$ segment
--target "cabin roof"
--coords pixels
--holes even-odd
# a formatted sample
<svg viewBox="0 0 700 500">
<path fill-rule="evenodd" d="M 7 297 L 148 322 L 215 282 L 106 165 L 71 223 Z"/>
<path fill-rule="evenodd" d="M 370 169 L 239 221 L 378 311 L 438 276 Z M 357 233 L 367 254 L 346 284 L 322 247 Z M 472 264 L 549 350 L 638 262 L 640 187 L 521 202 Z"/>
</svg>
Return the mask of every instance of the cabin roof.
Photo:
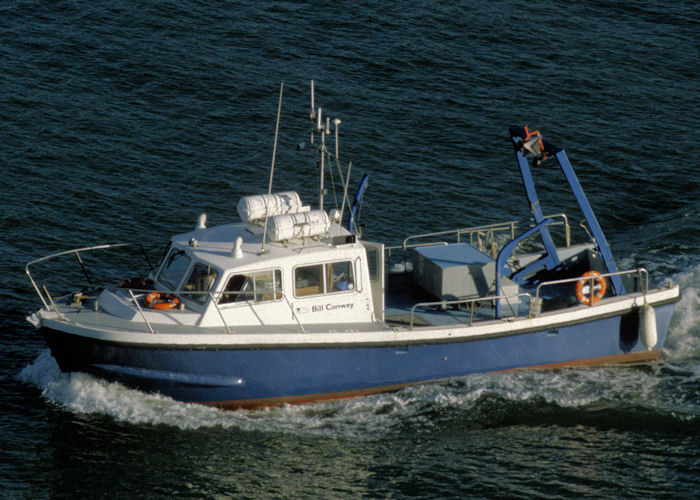
<svg viewBox="0 0 700 500">
<path fill-rule="evenodd" d="M 348 246 L 334 244 L 334 237 L 344 238 L 351 235 L 349 231 L 336 223 L 332 224 L 327 234 L 323 236 L 275 242 L 265 241 L 265 253 L 261 254 L 263 234 L 264 228 L 259 225 L 247 223 L 233 223 L 224 225 L 209 227 L 175 235 L 172 239 L 172 244 L 185 249 L 196 259 L 212 265 L 224 271 L 233 268 L 267 268 L 273 265 L 281 267 L 283 261 L 291 258 L 295 261 L 313 262 L 315 255 L 318 260 L 325 260 L 329 258 L 327 254 L 335 248 Z M 233 252 L 235 243 L 238 237 L 242 238 L 242 255 L 236 259 Z"/>
</svg>

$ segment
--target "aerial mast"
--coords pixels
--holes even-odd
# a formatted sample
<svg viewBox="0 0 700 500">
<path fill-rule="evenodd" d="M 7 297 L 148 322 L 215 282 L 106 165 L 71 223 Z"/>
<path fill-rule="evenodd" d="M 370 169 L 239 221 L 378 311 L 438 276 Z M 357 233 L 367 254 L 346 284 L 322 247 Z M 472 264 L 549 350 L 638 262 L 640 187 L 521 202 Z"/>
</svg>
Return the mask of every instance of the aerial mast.
<svg viewBox="0 0 700 500">
<path fill-rule="evenodd" d="M 260 254 L 266 253 L 265 244 L 267 229 L 267 223 L 269 215 L 269 208 L 267 204 L 271 195 L 275 162 L 280 120 L 282 100 L 284 84 L 281 81 L 280 87 L 280 91 L 277 114 L 273 149 L 268 191 L 268 195 L 265 202 L 266 203 L 265 212 L 265 219 Z"/>
</svg>

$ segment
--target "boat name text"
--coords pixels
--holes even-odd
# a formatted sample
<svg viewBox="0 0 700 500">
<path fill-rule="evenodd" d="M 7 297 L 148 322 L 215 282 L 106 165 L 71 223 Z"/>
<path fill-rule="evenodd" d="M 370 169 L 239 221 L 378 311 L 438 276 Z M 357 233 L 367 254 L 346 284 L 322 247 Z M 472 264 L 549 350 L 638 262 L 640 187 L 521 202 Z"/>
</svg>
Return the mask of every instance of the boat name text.
<svg viewBox="0 0 700 500">
<path fill-rule="evenodd" d="M 335 304 L 327 303 L 325 304 L 321 304 L 304 307 L 297 307 L 296 310 L 299 313 L 315 313 L 327 311 L 346 310 L 350 310 L 354 308 L 354 303 Z"/>
</svg>

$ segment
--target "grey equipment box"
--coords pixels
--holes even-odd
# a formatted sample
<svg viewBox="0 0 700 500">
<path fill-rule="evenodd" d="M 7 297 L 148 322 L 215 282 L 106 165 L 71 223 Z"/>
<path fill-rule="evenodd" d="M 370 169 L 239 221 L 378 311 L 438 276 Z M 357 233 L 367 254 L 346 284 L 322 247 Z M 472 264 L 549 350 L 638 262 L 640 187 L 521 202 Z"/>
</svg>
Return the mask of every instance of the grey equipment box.
<svg viewBox="0 0 700 500">
<path fill-rule="evenodd" d="M 467 243 L 455 243 L 446 245 L 435 245 L 418 247 L 413 250 L 413 275 L 415 282 L 427 291 L 441 300 L 453 300 L 491 295 L 495 295 L 495 260 Z M 513 305 L 519 303 L 517 295 L 519 289 L 517 284 L 504 276 L 501 280 L 501 294 L 509 296 L 508 303 Z"/>
</svg>

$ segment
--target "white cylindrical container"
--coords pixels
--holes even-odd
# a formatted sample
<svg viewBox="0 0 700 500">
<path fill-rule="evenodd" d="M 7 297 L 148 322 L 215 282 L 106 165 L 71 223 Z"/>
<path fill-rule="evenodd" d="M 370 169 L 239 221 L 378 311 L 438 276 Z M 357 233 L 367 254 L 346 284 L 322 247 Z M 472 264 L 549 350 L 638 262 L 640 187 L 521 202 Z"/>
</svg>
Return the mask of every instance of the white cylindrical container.
<svg viewBox="0 0 700 500">
<path fill-rule="evenodd" d="M 239 215 L 244 222 L 248 223 L 263 219 L 267 216 L 269 217 L 284 214 L 294 213 L 304 210 L 299 194 L 293 191 L 243 197 L 239 201 L 237 208 Z"/>
<path fill-rule="evenodd" d="M 324 210 L 312 210 L 311 211 L 292 214 L 274 216 L 269 219 L 267 225 L 267 230 L 270 241 L 281 241 L 322 235 L 327 233 L 330 228 L 330 219 Z"/>
</svg>

